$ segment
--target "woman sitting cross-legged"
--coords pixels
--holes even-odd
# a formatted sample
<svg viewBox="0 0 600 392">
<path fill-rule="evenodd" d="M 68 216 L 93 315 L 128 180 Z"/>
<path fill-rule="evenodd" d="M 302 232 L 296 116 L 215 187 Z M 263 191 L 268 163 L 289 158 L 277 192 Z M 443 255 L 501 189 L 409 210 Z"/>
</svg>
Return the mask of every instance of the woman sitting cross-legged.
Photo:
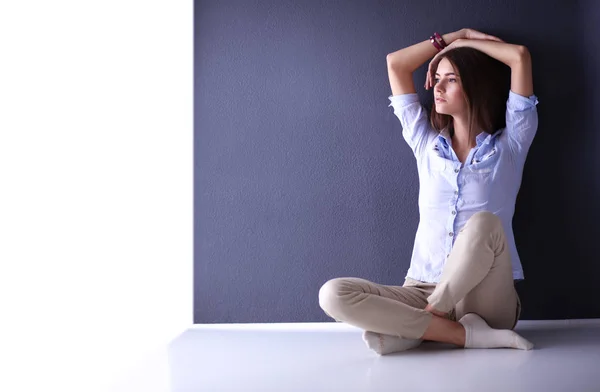
<svg viewBox="0 0 600 392">
<path fill-rule="evenodd" d="M 435 32 L 432 38 L 387 55 L 387 67 L 392 93 L 390 103 L 402 126 L 402 134 L 416 157 L 420 185 L 418 202 L 420 218 L 409 269 L 403 286 L 380 285 L 361 278 L 337 278 L 327 281 L 319 290 L 319 303 L 325 313 L 336 320 L 364 329 L 363 337 L 368 347 L 382 355 L 416 347 L 424 340 L 452 343 L 464 348 L 512 348 L 530 350 L 534 345 L 513 331 L 521 313 L 521 305 L 514 283 L 524 277 L 512 230 L 512 220 L 526 157 L 537 130 L 537 98 L 533 93 L 531 57 L 525 46 L 506 43 L 498 38 L 468 28 L 441 36 Z M 413 72 L 432 57 L 424 88 L 433 90 L 434 102 L 430 116 L 419 101 L 413 82 Z M 510 69 L 510 90 L 500 75 L 507 65 Z"/>
</svg>

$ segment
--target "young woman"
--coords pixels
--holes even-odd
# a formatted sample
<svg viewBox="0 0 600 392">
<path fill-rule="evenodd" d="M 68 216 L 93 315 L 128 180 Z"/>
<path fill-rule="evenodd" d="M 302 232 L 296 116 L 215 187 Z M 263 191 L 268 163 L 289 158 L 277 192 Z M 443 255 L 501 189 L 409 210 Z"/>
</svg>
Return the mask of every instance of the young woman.
<svg viewBox="0 0 600 392">
<path fill-rule="evenodd" d="M 521 313 L 521 303 L 513 283 L 524 278 L 512 231 L 512 220 L 526 156 L 537 129 L 537 98 L 533 93 L 531 57 L 525 46 L 506 43 L 500 39 L 471 29 L 462 30 L 441 36 L 436 33 L 429 39 L 387 55 L 387 66 L 392 93 L 390 103 L 402 126 L 402 134 L 416 157 L 420 186 L 418 202 L 420 217 L 410 266 L 403 286 L 386 286 L 358 278 L 337 278 L 327 281 L 319 291 L 319 306 L 332 318 L 364 329 L 363 338 L 369 348 L 381 355 L 416 347 L 424 340 L 451 343 L 463 348 L 490 348 L 503 347 L 530 350 L 534 345 L 513 331 Z M 425 89 L 433 89 L 434 102 L 430 116 L 419 101 L 413 82 L 413 72 L 432 57 L 425 82 Z M 506 80 L 501 77 L 503 71 L 510 71 L 510 90 Z"/>
</svg>

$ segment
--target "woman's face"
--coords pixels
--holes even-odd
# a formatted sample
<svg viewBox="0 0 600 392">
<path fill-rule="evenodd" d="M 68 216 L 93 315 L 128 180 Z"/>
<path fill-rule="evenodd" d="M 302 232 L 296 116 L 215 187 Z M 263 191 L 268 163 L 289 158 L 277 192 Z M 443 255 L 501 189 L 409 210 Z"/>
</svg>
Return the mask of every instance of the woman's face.
<svg viewBox="0 0 600 392">
<path fill-rule="evenodd" d="M 453 67 L 451 63 L 447 58 L 443 58 L 439 63 L 435 74 L 434 85 L 434 99 L 436 111 L 441 114 L 454 115 L 461 115 L 465 112 L 467 107 L 462 88 L 460 77 Z"/>
</svg>

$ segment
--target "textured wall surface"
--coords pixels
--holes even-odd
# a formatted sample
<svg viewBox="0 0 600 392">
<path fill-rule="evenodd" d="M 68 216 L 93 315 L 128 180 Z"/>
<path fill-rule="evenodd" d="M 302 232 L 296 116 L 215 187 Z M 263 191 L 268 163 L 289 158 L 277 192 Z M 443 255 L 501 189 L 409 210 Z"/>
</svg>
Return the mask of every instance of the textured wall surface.
<svg viewBox="0 0 600 392">
<path fill-rule="evenodd" d="M 526 164 L 513 226 L 526 277 L 518 288 L 524 305 L 522 319 L 550 319 L 600 317 L 597 289 L 600 285 L 599 235 L 600 201 L 598 94 L 600 2 L 496 0 L 440 1 L 286 1 L 204 1 L 195 2 L 195 178 L 195 275 L 194 319 L 196 323 L 293 322 L 332 321 L 318 306 L 318 288 L 330 278 L 348 276 L 360 277 L 384 284 L 401 285 L 409 265 L 418 218 L 417 202 L 418 184 L 415 159 L 401 135 L 401 126 L 387 100 L 390 92 L 385 60 L 386 54 L 428 38 L 434 30 L 445 34 L 467 26 L 528 47 L 533 56 L 534 90 L 539 99 L 539 129 Z M 431 104 L 431 93 L 424 90 L 426 64 L 415 72 L 417 90 L 424 103 Z"/>
</svg>

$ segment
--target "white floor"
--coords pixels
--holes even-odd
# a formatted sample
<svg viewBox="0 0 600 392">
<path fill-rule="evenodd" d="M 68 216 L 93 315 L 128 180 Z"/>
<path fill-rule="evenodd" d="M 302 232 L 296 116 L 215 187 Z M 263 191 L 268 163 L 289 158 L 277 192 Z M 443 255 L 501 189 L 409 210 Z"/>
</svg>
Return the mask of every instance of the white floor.
<svg viewBox="0 0 600 392">
<path fill-rule="evenodd" d="M 450 345 L 427 342 L 415 349 L 401 353 L 379 356 L 367 348 L 361 338 L 362 330 L 341 323 L 195 325 L 172 342 L 164 354 L 167 358 L 168 372 L 165 390 L 174 392 L 203 391 L 299 391 L 306 392 L 329 391 L 529 391 L 600 391 L 600 319 L 590 320 L 520 321 L 515 330 L 535 344 L 535 348 L 530 351 L 507 349 L 460 349 Z M 160 385 L 151 381 L 159 374 L 150 370 L 141 374 L 144 385 Z M 130 383 L 130 390 L 149 390 L 135 385 Z"/>
</svg>

